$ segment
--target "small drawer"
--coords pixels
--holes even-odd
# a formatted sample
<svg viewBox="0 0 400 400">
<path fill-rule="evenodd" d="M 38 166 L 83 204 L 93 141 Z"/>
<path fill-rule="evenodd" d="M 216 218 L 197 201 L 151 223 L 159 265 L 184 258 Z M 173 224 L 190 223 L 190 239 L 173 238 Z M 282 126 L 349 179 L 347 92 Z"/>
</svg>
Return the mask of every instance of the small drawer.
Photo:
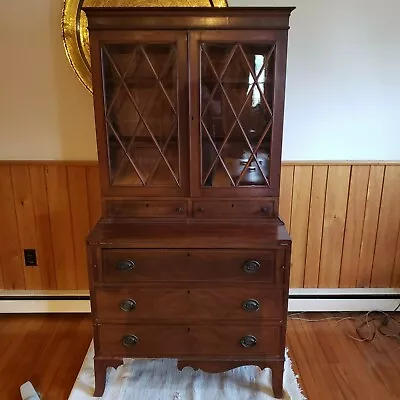
<svg viewBox="0 0 400 400">
<path fill-rule="evenodd" d="M 133 201 L 127 200 L 108 200 L 106 203 L 107 216 L 113 218 L 127 218 L 131 217 L 138 218 L 164 217 L 183 218 L 187 217 L 187 201 L 155 200 L 137 200 Z"/>
<path fill-rule="evenodd" d="M 263 286 L 250 284 L 240 287 L 212 287 L 203 285 L 174 287 L 165 284 L 161 287 L 153 287 L 149 288 L 137 287 L 114 289 L 97 289 L 95 298 L 97 314 L 97 318 L 101 320 L 133 322 L 146 320 L 151 321 L 181 321 L 188 323 L 195 321 L 226 320 L 247 321 L 251 323 L 258 323 L 263 320 L 268 320 L 278 322 L 282 319 L 283 290 L 273 288 L 267 289 Z"/>
<path fill-rule="evenodd" d="M 253 200 L 233 200 L 205 201 L 201 200 L 199 201 L 194 201 L 193 210 L 194 217 L 199 218 L 271 218 L 276 215 L 275 208 L 276 204 L 275 200 L 261 200 L 257 201 Z"/>
<path fill-rule="evenodd" d="M 102 254 L 102 271 L 103 281 L 107 283 L 117 283 L 155 281 L 203 281 L 246 282 L 283 283 L 284 274 L 282 269 L 284 252 L 279 250 L 192 250 L 126 249 L 103 249 Z"/>
<path fill-rule="evenodd" d="M 171 326 L 155 325 L 136 325 L 132 324 L 122 325 L 113 325 L 103 324 L 98 326 L 98 355 L 113 357 L 144 357 L 148 358 L 163 357 L 178 358 L 182 356 L 212 356 L 218 358 L 228 358 L 237 357 L 250 359 L 255 356 L 272 357 L 279 357 L 281 345 L 281 327 L 268 325 L 246 326 L 248 325 L 205 326 L 175 325 Z"/>
</svg>

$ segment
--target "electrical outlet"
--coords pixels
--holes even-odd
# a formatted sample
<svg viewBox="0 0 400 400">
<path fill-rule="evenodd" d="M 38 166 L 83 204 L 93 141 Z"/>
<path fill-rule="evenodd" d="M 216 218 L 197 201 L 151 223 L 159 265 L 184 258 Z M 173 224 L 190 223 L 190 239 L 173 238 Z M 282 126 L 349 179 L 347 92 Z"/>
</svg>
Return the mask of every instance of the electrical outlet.
<svg viewBox="0 0 400 400">
<path fill-rule="evenodd" d="M 37 266 L 37 261 L 36 250 L 34 249 L 24 249 L 24 258 L 25 266 L 29 267 L 36 266 Z"/>
</svg>

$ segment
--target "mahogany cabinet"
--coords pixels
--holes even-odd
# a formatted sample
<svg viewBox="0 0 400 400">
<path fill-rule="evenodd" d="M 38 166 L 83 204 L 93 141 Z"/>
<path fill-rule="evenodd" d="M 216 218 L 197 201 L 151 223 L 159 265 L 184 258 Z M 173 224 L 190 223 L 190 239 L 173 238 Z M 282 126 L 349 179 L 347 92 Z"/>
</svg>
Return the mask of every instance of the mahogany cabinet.
<svg viewBox="0 0 400 400">
<path fill-rule="evenodd" d="M 95 351 L 96 396 L 103 393 L 106 367 L 119 365 L 124 357 L 168 357 L 177 359 L 178 369 L 188 366 L 210 372 L 218 372 L 249 364 L 272 369 L 275 396 L 282 397 L 282 380 L 285 344 L 291 240 L 278 214 L 288 30 L 291 8 L 85 8 L 89 25 L 96 129 L 100 170 L 103 216 L 87 238 Z"/>
</svg>

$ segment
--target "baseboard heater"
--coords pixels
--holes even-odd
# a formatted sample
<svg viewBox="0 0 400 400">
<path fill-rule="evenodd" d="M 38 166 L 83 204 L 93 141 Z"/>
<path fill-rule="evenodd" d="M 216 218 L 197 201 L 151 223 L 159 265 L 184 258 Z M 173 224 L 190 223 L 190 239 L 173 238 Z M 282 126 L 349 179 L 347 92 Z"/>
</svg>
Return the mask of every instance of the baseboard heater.
<svg viewBox="0 0 400 400">
<path fill-rule="evenodd" d="M 313 312 L 358 311 L 372 311 L 376 310 L 383 311 L 394 311 L 400 303 L 400 289 L 371 289 L 291 289 L 289 296 L 289 311 L 294 312 L 308 311 Z"/>
<path fill-rule="evenodd" d="M 362 312 L 378 310 L 383 311 L 393 311 L 400 305 L 400 288 L 398 289 L 291 289 L 289 295 L 289 312 L 333 312 L 358 311 Z M 0 313 L 90 313 L 90 298 L 88 293 L 84 291 L 75 292 L 70 290 L 67 294 L 61 291 L 53 291 L 45 292 L 39 291 L 33 292 L 17 291 L 0 291 Z"/>
</svg>

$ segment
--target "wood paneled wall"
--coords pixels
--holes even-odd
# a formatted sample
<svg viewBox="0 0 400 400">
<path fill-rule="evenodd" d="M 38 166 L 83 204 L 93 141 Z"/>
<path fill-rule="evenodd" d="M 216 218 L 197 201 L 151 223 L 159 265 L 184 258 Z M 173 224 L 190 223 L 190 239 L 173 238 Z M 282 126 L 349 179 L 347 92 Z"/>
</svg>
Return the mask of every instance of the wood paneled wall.
<svg viewBox="0 0 400 400">
<path fill-rule="evenodd" d="M 95 224 L 101 215 L 100 194 L 97 164 L 25 163 L 15 163 L 7 164 L 3 162 L 0 167 L 0 288 L 37 290 L 48 289 L 88 289 L 88 278 L 86 268 L 85 238 L 91 226 Z M 23 252 L 25 248 L 37 248 L 38 267 L 24 267 Z"/>
<path fill-rule="evenodd" d="M 400 287 L 400 164 L 334 164 L 308 164 L 286 165 L 282 166 L 281 215 L 288 226 L 293 240 L 291 287 L 328 288 Z"/>
<path fill-rule="evenodd" d="M 387 164 L 361 163 L 292 164 L 286 163 L 282 168 L 280 214 L 290 230 L 293 241 L 291 288 L 305 287 L 310 288 L 400 287 L 400 163 Z M 85 236 L 101 215 L 98 169 L 96 163 L 2 162 L 0 166 L 0 289 L 61 290 L 88 289 L 88 281 L 86 269 Z M 37 248 L 38 267 L 24 267 L 22 250 L 26 248 Z"/>
</svg>

